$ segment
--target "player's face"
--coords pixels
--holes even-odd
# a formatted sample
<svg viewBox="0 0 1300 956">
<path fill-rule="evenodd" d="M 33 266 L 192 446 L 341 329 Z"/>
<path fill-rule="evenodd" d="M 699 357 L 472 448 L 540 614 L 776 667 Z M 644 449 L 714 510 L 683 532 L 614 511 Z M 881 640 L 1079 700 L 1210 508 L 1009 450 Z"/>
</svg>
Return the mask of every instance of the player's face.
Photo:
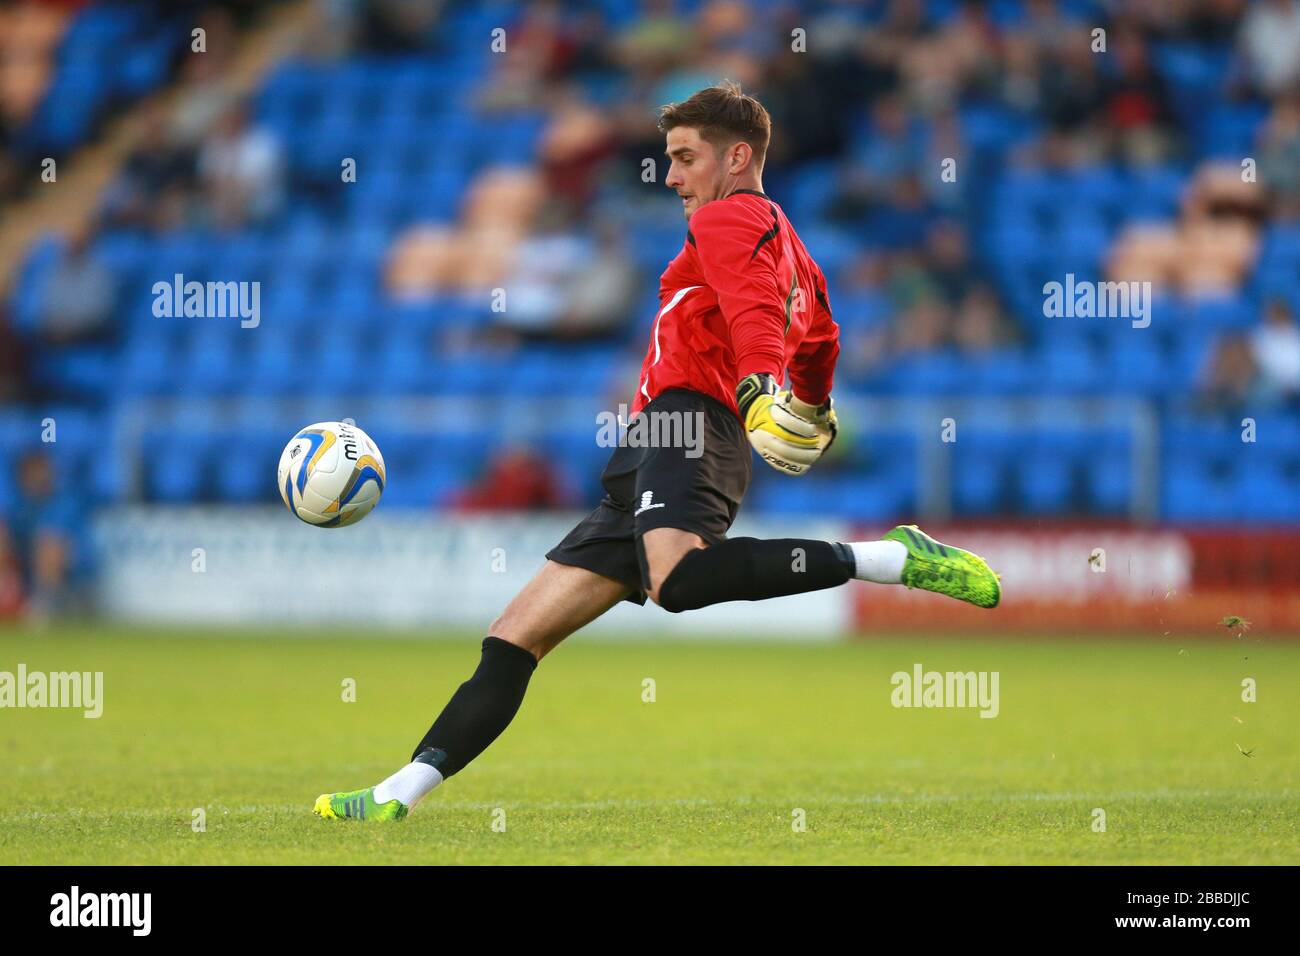
<svg viewBox="0 0 1300 956">
<path fill-rule="evenodd" d="M 698 129 L 678 126 L 668 131 L 666 152 L 671 162 L 665 184 L 682 198 L 684 215 L 687 219 L 704 204 L 722 197 L 727 174 L 727 155 L 730 151 L 716 151 L 715 147 L 700 137 Z"/>
</svg>

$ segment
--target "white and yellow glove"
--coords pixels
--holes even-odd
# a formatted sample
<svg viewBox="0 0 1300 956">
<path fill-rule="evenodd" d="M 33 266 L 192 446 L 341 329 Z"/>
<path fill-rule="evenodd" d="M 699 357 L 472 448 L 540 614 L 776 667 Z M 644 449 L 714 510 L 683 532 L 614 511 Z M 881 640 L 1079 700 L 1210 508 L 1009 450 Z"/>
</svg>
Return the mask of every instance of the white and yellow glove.
<svg viewBox="0 0 1300 956">
<path fill-rule="evenodd" d="M 777 470 L 790 475 L 803 475 L 832 444 L 837 434 L 837 420 L 830 398 L 821 406 L 813 406 L 796 398 L 790 389 L 777 391 L 771 375 L 757 372 L 745 378 L 737 387 L 737 404 L 751 444 L 761 457 Z"/>
</svg>

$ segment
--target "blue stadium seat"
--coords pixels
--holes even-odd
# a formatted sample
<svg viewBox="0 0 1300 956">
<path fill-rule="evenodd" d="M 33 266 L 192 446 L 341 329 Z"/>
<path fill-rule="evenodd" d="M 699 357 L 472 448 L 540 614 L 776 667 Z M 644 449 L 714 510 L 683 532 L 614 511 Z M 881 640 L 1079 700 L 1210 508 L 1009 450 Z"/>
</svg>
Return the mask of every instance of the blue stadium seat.
<svg viewBox="0 0 1300 956">
<path fill-rule="evenodd" d="M 164 440 L 146 442 L 145 464 L 147 469 L 146 486 L 151 500 L 164 503 L 190 503 L 200 498 L 208 456 L 208 445 L 204 439 L 178 431 Z"/>
<path fill-rule="evenodd" d="M 975 353 L 965 360 L 967 369 L 967 385 L 972 394 L 1013 395 L 1027 391 L 1036 384 L 1039 375 L 1037 365 L 1019 350 L 1003 348 L 986 353 Z"/>
<path fill-rule="evenodd" d="M 1300 225 L 1281 223 L 1275 223 L 1265 230 L 1260 256 L 1260 266 L 1275 263 L 1281 265 L 1300 266 Z"/>
<path fill-rule="evenodd" d="M 240 434 L 239 436 L 226 436 L 225 441 L 240 448 L 242 453 L 238 455 L 220 455 L 216 456 L 215 492 L 220 501 L 235 503 L 275 500 L 276 490 L 274 483 L 275 468 L 284 443 L 263 435 Z"/>
<path fill-rule="evenodd" d="M 275 323 L 255 330 L 251 336 L 252 345 L 251 352 L 243 368 L 243 385 L 240 391 L 253 396 L 279 395 L 291 396 L 301 391 L 305 378 L 318 374 L 312 363 L 313 356 L 301 345 L 302 339 L 292 327 L 282 323 Z"/>
<path fill-rule="evenodd" d="M 1165 362 L 1154 336 L 1149 329 L 1135 329 L 1128 325 L 1127 320 L 1106 319 L 1101 321 L 1122 323 L 1121 333 L 1111 337 L 1111 346 L 1107 362 L 1110 369 L 1109 389 L 1114 392 L 1125 392 L 1142 395 L 1153 395 L 1168 391 L 1170 383 Z"/>
<path fill-rule="evenodd" d="M 1122 515 L 1128 513 L 1132 501 L 1133 489 L 1133 465 L 1130 458 L 1105 454 L 1099 454 L 1089 458 L 1087 462 L 1087 475 L 1089 491 L 1095 511 L 1105 514 Z"/>
<path fill-rule="evenodd" d="M 954 459 L 952 473 L 952 487 L 954 510 L 959 515 L 985 515 L 997 513 L 1009 487 L 1004 466 L 998 460 L 978 454 L 968 453 L 966 445 L 959 441 L 954 448 Z"/>
<path fill-rule="evenodd" d="M 1167 221 L 1176 217 L 1180 198 L 1187 179 L 1185 172 L 1171 167 L 1150 167 L 1140 169 L 1130 174 L 1128 195 L 1125 200 L 1125 206 L 1129 220 Z"/>
<path fill-rule="evenodd" d="M 885 372 L 879 384 L 884 391 L 900 395 L 949 394 L 964 390 L 966 383 L 967 365 L 954 351 L 944 351 L 932 353 L 906 356 L 895 361 Z"/>
<path fill-rule="evenodd" d="M 368 386 L 381 394 L 399 394 L 426 391 L 436 378 L 438 370 L 434 365 L 426 337 L 412 330 L 398 328 L 391 330 L 385 335 L 375 356 L 374 375 Z"/>
<path fill-rule="evenodd" d="M 1231 160 L 1234 164 L 1240 163 L 1242 157 L 1250 155 L 1255 145 L 1257 132 L 1267 116 L 1267 107 L 1262 104 L 1218 102 L 1211 105 L 1197 114 L 1197 144 L 1202 157 Z"/>
<path fill-rule="evenodd" d="M 1202 521 L 1215 523 L 1242 520 L 1243 514 L 1230 457 L 1219 459 L 1217 464 L 1195 442 L 1188 444 L 1179 442 L 1168 448 L 1163 456 L 1165 465 L 1162 471 L 1162 515 L 1166 520 L 1192 522 Z"/>
<path fill-rule="evenodd" d="M 1258 318 L 1258 311 L 1243 297 L 1219 298 L 1198 300 L 1188 304 L 1186 314 L 1188 321 L 1199 328 L 1217 331 L 1226 330 L 1240 330 L 1256 325 Z"/>
<path fill-rule="evenodd" d="M 1030 453 L 1018 460 L 1017 502 L 1026 514 L 1041 514 L 1060 513 L 1066 511 L 1071 504 L 1072 480 L 1072 467 L 1070 462 L 1055 454 L 1047 453 Z"/>
<path fill-rule="evenodd" d="M 1054 336 L 1047 338 L 1041 369 L 1041 373 L 1046 381 L 1052 382 L 1055 390 L 1063 394 L 1096 394 L 1102 383 L 1109 381 L 1109 372 L 1094 352 L 1078 334 L 1058 337 Z"/>
<path fill-rule="evenodd" d="M 1077 212 L 1067 218 L 1057 231 L 1056 238 L 1060 252 L 1056 257 L 1059 272 L 1092 273 L 1098 270 L 1111 241 L 1110 231 L 1099 214 Z"/>
<path fill-rule="evenodd" d="M 1294 523 L 1300 520 L 1300 496 L 1296 492 L 1298 475 L 1288 473 L 1279 465 L 1270 463 L 1262 466 L 1243 467 L 1237 471 L 1237 483 L 1232 493 L 1234 498 L 1239 503 L 1243 520 L 1258 523 Z"/>
<path fill-rule="evenodd" d="M 178 360 L 175 352 L 170 348 L 168 338 L 155 334 L 139 334 L 132 337 L 121 359 L 119 386 L 124 395 L 149 396 L 162 395 L 171 389 L 175 381 L 174 370 Z"/>
<path fill-rule="evenodd" d="M 245 363 L 236 336 L 251 331 L 240 329 L 237 320 L 209 319 L 191 319 L 187 321 L 200 323 L 195 332 L 189 352 L 184 358 L 177 380 L 178 392 L 189 396 L 206 396 L 227 394 L 242 388 Z"/>
</svg>

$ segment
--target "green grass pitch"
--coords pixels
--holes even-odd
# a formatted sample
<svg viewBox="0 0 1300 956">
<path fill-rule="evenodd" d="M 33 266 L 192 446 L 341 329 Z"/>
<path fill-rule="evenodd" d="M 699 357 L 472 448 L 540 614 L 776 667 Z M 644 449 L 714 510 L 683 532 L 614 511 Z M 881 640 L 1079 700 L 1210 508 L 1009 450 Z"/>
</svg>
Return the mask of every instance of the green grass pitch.
<svg viewBox="0 0 1300 956">
<path fill-rule="evenodd" d="M 0 709 L 0 864 L 839 863 L 1296 864 L 1300 855 L 1300 644 L 1226 635 L 1221 640 L 941 639 L 906 637 L 817 645 L 572 638 L 540 666 L 516 723 L 481 758 L 438 790 L 402 825 L 322 821 L 310 813 L 317 794 L 373 784 L 402 763 L 445 701 L 477 663 L 479 637 L 464 634 L 437 641 L 95 628 L 34 632 L 0 629 L 0 671 L 104 671 L 104 715 L 96 721 L 69 710 Z M 1000 714 L 984 720 L 972 709 L 895 709 L 889 676 L 919 662 L 928 670 L 999 671 Z M 1257 681 L 1258 703 L 1241 701 L 1241 681 Z M 1094 808 L 1105 810 L 1105 833 L 1092 830 Z M 347 678 L 356 681 L 356 702 L 341 700 Z M 642 701 L 646 678 L 655 680 L 655 702 Z M 202 833 L 192 827 L 196 807 L 207 814 Z"/>
</svg>

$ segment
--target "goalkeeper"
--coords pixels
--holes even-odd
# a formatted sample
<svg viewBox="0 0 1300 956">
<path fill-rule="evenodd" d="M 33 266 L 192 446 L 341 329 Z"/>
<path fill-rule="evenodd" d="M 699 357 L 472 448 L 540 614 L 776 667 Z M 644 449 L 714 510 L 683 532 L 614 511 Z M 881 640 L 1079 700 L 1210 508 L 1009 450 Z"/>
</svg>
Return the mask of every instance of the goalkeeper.
<svg viewBox="0 0 1300 956">
<path fill-rule="evenodd" d="M 791 477 L 806 473 L 835 439 L 837 424 L 830 393 L 839 346 L 823 273 L 807 252 L 781 208 L 762 191 L 761 170 L 770 135 L 770 117 L 758 101 L 726 83 L 664 108 L 660 121 L 671 162 L 665 184 L 679 195 L 688 226 L 683 246 L 660 278 L 660 301 L 632 408 L 632 415 L 693 415 L 702 425 L 702 449 L 619 446 L 601 475 L 606 496 L 547 556 L 547 562 L 490 626 L 476 672 L 457 690 L 413 752 L 411 762 L 375 787 L 320 796 L 314 810 L 326 818 L 401 819 L 428 792 L 472 761 L 506 728 L 519 708 L 537 663 L 559 643 L 621 601 L 653 602 L 675 613 L 730 601 L 753 601 L 835 587 L 854 579 L 930 590 L 989 609 L 1001 596 L 997 577 L 979 556 L 935 541 L 911 525 L 893 529 L 883 540 L 845 543 L 798 539 L 726 538 L 751 479 L 752 449 L 768 464 Z"/>
</svg>

